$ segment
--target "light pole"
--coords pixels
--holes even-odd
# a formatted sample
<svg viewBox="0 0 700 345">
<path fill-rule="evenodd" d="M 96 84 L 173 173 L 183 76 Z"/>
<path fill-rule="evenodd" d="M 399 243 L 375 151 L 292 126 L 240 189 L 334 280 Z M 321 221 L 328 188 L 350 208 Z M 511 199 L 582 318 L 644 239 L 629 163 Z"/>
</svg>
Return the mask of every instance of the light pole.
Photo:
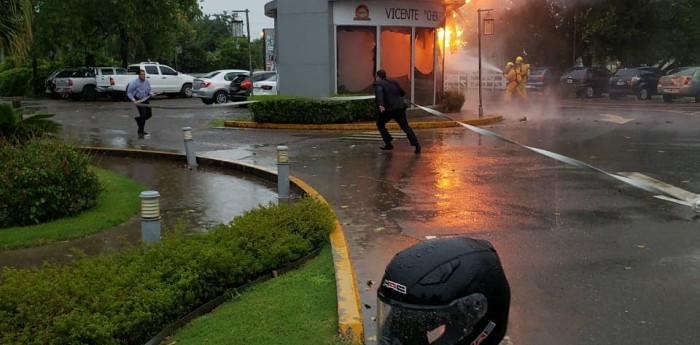
<svg viewBox="0 0 700 345">
<path fill-rule="evenodd" d="M 247 9 L 243 10 L 234 10 L 230 12 L 235 13 L 242 13 L 244 12 L 246 16 L 246 23 L 247 35 L 248 47 L 249 69 L 250 73 L 254 72 L 253 71 L 252 63 L 251 44 L 250 28 L 249 19 L 249 11 L 250 10 Z M 240 38 L 240 34 L 236 28 L 234 28 L 234 36 L 238 38 Z M 234 26 L 238 25 L 239 22 L 234 20 Z"/>
<path fill-rule="evenodd" d="M 493 9 L 477 9 L 478 16 L 477 20 L 478 24 L 478 83 L 479 103 L 478 114 L 479 118 L 483 118 L 482 91 L 482 74 L 481 51 L 481 47 L 482 25 L 484 26 L 484 35 L 493 35 L 494 25 L 494 19 L 490 16 L 490 12 Z M 482 23 L 481 16 L 481 12 L 487 12 L 486 17 Z"/>
</svg>

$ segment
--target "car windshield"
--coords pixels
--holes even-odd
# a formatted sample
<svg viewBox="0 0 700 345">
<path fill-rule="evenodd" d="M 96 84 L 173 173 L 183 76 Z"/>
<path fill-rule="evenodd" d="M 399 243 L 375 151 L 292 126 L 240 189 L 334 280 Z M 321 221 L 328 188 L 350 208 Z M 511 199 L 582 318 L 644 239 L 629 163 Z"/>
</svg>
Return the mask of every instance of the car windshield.
<svg viewBox="0 0 700 345">
<path fill-rule="evenodd" d="M 221 73 L 221 71 L 214 71 L 212 72 L 211 72 L 202 77 L 203 78 L 210 78 L 208 79 L 212 78 Z"/>
<path fill-rule="evenodd" d="M 668 73 L 668 75 L 688 76 L 692 76 L 698 68 L 699 67 L 682 67 L 673 70 Z"/>
<path fill-rule="evenodd" d="M 582 68 L 578 68 L 578 69 L 571 70 L 564 76 L 567 77 L 578 78 L 585 77 L 586 75 L 586 69 Z"/>
<path fill-rule="evenodd" d="M 530 74 L 533 75 L 540 75 L 545 73 L 545 68 L 533 68 Z"/>
<path fill-rule="evenodd" d="M 621 77 L 632 77 L 637 76 L 639 71 L 637 69 L 629 68 L 625 68 L 618 70 L 615 74 L 616 76 Z"/>
</svg>

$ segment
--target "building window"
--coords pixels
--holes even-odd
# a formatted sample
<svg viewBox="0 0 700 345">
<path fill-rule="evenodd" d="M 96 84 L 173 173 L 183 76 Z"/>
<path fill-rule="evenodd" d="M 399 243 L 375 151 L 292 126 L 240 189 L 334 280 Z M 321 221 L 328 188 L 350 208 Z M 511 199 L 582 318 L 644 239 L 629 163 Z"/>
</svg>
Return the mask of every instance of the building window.
<svg viewBox="0 0 700 345">
<path fill-rule="evenodd" d="M 337 94 L 358 93 L 364 93 L 373 94 L 374 76 L 376 72 L 376 27 L 342 26 L 337 26 Z"/>
<path fill-rule="evenodd" d="M 381 32 L 381 62 L 380 67 L 387 72 L 387 78 L 396 79 L 404 90 L 409 98 L 411 94 L 411 27 L 382 27 Z"/>
<path fill-rule="evenodd" d="M 415 32 L 416 34 L 414 45 L 414 57 L 415 99 L 415 103 L 422 105 L 430 105 L 434 103 L 435 81 L 435 29 L 431 28 L 416 28 Z"/>
</svg>

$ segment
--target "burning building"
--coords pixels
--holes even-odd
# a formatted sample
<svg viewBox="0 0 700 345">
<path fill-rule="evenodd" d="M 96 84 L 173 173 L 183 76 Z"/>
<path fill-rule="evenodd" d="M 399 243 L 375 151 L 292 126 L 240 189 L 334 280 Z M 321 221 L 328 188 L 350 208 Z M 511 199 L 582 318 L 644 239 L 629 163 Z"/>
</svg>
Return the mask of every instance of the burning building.
<svg viewBox="0 0 700 345">
<path fill-rule="evenodd" d="M 455 9 L 465 4 L 465 0 L 415 0 L 393 1 L 371 0 L 276 0 L 265 4 L 266 15 L 275 19 L 276 42 L 275 47 L 276 67 L 279 73 L 279 89 L 281 94 L 304 96 L 327 96 L 335 94 L 360 94 L 373 92 L 372 85 L 376 71 L 380 69 L 386 70 L 388 77 L 398 80 L 413 102 L 424 105 L 436 104 L 444 76 L 444 58 L 452 30 L 445 30 L 446 18 Z"/>
</svg>

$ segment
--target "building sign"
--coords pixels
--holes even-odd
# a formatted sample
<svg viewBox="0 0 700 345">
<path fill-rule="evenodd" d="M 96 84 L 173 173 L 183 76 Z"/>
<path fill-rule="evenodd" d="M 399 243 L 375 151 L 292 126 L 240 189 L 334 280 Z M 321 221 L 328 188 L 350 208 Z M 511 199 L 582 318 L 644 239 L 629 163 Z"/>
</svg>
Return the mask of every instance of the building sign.
<svg viewBox="0 0 700 345">
<path fill-rule="evenodd" d="M 361 4 L 356 7 L 354 20 L 372 20 L 369 16 L 369 9 L 366 5 L 362 4 Z"/>
<path fill-rule="evenodd" d="M 402 26 L 429 27 L 441 27 L 445 18 L 445 8 L 441 3 L 437 2 L 409 1 L 370 1 L 368 2 L 333 2 L 333 8 L 334 24 L 341 25 Z"/>
<path fill-rule="evenodd" d="M 265 62 L 265 69 L 268 71 L 272 71 L 276 70 L 275 59 L 275 29 L 263 29 Z"/>
</svg>

